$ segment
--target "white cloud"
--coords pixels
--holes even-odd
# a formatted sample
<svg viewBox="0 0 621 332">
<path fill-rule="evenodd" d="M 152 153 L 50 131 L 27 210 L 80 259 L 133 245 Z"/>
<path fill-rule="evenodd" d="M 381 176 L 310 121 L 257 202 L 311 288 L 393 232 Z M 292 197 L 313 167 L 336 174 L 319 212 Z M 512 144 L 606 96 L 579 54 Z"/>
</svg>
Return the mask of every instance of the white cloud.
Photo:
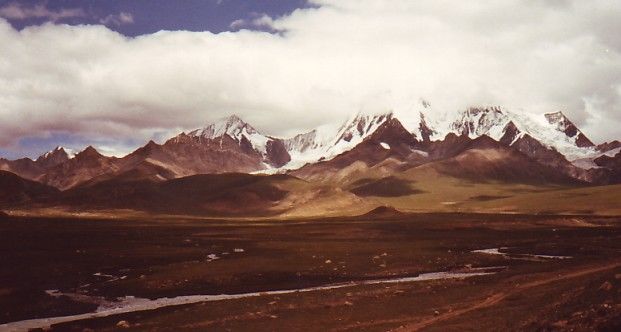
<svg viewBox="0 0 621 332">
<path fill-rule="evenodd" d="M 86 15 L 83 10 L 78 8 L 71 8 L 55 10 L 51 10 L 41 3 L 33 6 L 28 6 L 17 2 L 13 2 L 0 7 L 0 17 L 8 19 L 23 20 L 33 18 L 44 18 L 55 22 L 62 19 L 87 16 Z"/>
<path fill-rule="evenodd" d="M 263 14 L 255 14 L 253 19 L 238 19 L 233 21 L 229 26 L 230 28 L 235 30 L 245 28 L 249 28 L 253 29 L 260 28 L 274 28 L 274 20 L 267 15 Z"/>
<path fill-rule="evenodd" d="M 286 17 L 260 21 L 283 33 L 277 34 L 245 30 L 221 33 L 177 31 L 127 38 L 101 26 L 71 26 L 48 24 L 16 31 L 0 19 L 0 92 L 0 144 L 9 145 L 25 135 L 41 135 L 55 131 L 65 131 L 96 138 L 111 136 L 121 139 L 145 139 L 171 128 L 194 128 L 221 116 L 235 112 L 268 134 L 287 136 L 329 121 L 340 121 L 345 115 L 360 109 L 409 108 L 423 97 L 439 110 L 456 110 L 475 104 L 497 104 L 530 112 L 564 111 L 596 141 L 621 137 L 621 21 L 621 2 L 614 0 L 541 2 L 526 0 L 468 2 L 440 1 L 320 0 L 318 8 L 301 9 Z"/>
<path fill-rule="evenodd" d="M 230 23 L 229 27 L 232 29 L 238 29 L 247 26 L 248 22 L 244 19 L 237 19 Z"/>
<path fill-rule="evenodd" d="M 107 16 L 99 21 L 102 24 L 108 26 L 112 25 L 117 27 L 123 25 L 135 23 L 134 22 L 133 14 L 125 12 L 121 12 L 118 14 L 112 14 Z"/>
</svg>

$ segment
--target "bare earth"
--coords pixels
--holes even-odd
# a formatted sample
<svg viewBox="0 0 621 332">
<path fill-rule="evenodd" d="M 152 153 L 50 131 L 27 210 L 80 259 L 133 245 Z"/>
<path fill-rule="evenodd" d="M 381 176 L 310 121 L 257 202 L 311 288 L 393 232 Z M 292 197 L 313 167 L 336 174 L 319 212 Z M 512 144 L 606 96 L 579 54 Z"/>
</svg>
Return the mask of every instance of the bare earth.
<svg viewBox="0 0 621 332">
<path fill-rule="evenodd" d="M 114 220 L 96 219 L 9 218 L 0 222 L 0 231 L 7 240 L 0 243 L 3 254 L 0 258 L 0 324 L 37 318 L 66 316 L 91 312 L 103 304 L 115 304 L 124 296 L 153 299 L 192 295 L 260 293 L 256 296 L 163 307 L 53 325 L 51 330 L 68 331 L 100 330 L 187 331 L 292 331 L 617 331 L 621 326 L 621 230 L 618 217 L 448 214 L 391 215 L 388 210 L 374 216 L 305 220 L 253 221 L 182 219 L 169 220 L 153 219 Z M 339 288 L 283 293 L 270 292 L 365 281 L 409 278 L 432 272 L 462 273 L 483 267 L 497 267 L 492 274 L 469 277 L 393 283 L 359 284 Z M 495 248 L 502 254 L 477 253 L 471 251 Z"/>
</svg>

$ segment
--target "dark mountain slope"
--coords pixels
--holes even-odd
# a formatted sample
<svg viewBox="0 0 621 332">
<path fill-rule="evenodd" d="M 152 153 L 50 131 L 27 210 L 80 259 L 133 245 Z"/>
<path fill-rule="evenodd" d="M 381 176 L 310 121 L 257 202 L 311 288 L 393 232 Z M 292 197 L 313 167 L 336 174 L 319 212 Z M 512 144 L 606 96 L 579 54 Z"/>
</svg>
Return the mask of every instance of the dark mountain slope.
<svg viewBox="0 0 621 332">
<path fill-rule="evenodd" d="M 54 203 L 60 205 L 93 209 L 133 209 L 159 213 L 215 215 L 260 215 L 274 213 L 269 210 L 285 197 L 288 192 L 286 188 L 292 183 L 298 183 L 303 181 L 287 175 L 273 175 L 269 176 L 232 173 L 224 174 L 213 174 L 197 175 L 159 182 L 146 179 L 135 180 L 127 176 L 122 176 L 76 187 L 62 193 L 60 199 Z"/>
<path fill-rule="evenodd" d="M 6 207 L 39 201 L 47 200 L 52 198 L 59 193 L 58 189 L 33 181 L 25 179 L 13 173 L 5 171 L 0 171 L 0 206 Z"/>
<path fill-rule="evenodd" d="M 525 155 L 489 138 L 483 136 L 474 140 L 468 149 L 454 157 L 420 166 L 434 169 L 440 173 L 454 177 L 467 179 L 476 182 L 483 182 L 494 181 L 512 183 L 537 184 L 580 185 L 584 183 L 569 176 L 551 167 L 541 164 Z"/>
</svg>

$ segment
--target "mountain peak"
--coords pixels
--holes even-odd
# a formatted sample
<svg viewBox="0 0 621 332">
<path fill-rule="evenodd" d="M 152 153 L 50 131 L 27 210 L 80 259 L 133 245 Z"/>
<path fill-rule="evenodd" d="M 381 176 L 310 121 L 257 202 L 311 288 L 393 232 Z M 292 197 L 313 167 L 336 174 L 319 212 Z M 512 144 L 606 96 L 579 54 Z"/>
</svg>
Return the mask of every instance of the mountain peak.
<svg viewBox="0 0 621 332">
<path fill-rule="evenodd" d="M 545 117 L 551 124 L 555 123 L 557 123 L 560 121 L 564 121 L 562 120 L 568 121 L 568 119 L 561 110 L 556 112 L 545 113 L 544 115 Z"/>
<path fill-rule="evenodd" d="M 231 122 L 239 122 L 246 123 L 236 114 L 231 114 L 231 115 L 221 118 L 222 119 Z"/>
<path fill-rule="evenodd" d="M 473 139 L 482 135 L 487 135 L 492 137 L 497 140 L 502 136 L 502 130 L 510 120 L 510 117 L 498 106 L 493 106 L 489 107 L 471 107 L 465 110 L 451 125 L 451 129 L 455 132 L 462 135 L 466 135 Z"/>
<path fill-rule="evenodd" d="M 465 111 L 469 114 L 473 115 L 490 113 L 494 113 L 503 114 L 502 108 L 499 106 L 478 106 L 474 107 L 470 107 Z"/>
<path fill-rule="evenodd" d="M 579 147 L 590 147 L 594 146 L 591 140 L 586 137 L 575 125 L 575 124 L 566 117 L 560 110 L 556 112 L 543 114 L 550 125 L 556 125 L 556 129 L 564 133 L 571 138 L 575 138 L 575 144 Z"/>
<path fill-rule="evenodd" d="M 374 113 L 367 113 L 359 112 L 352 118 L 343 125 L 339 131 L 339 136 L 336 142 L 337 145 L 340 142 L 350 142 L 356 138 L 360 139 L 357 141 L 362 141 L 365 137 L 371 134 L 383 123 L 393 118 L 393 111 L 386 111 L 388 112 Z"/>
<path fill-rule="evenodd" d="M 80 158 L 89 157 L 98 157 L 103 156 L 91 145 L 90 145 L 76 155 L 76 157 Z"/>
<path fill-rule="evenodd" d="M 290 160 L 290 156 L 282 140 L 264 135 L 243 120 L 238 116 L 234 114 L 215 121 L 204 128 L 195 130 L 189 133 L 187 137 L 198 138 L 199 141 L 206 140 L 222 139 L 227 136 L 237 143 L 246 153 L 258 153 L 263 159 L 264 164 L 279 167 Z"/>
<path fill-rule="evenodd" d="M 252 135 L 253 134 L 258 134 L 258 131 L 244 121 L 237 115 L 234 114 L 229 116 L 221 118 L 201 129 L 194 130 L 188 134 L 189 136 L 202 137 L 200 138 L 212 139 L 227 135 L 240 142 L 241 137 L 244 133 Z"/>
<path fill-rule="evenodd" d="M 56 156 L 61 156 L 63 155 L 67 157 L 68 160 L 68 154 L 62 146 L 56 146 L 53 150 L 49 151 L 42 155 L 37 158 L 37 160 L 43 160 L 55 157 Z"/>
<path fill-rule="evenodd" d="M 235 114 L 233 114 L 228 116 L 220 118 L 215 121 L 211 124 L 206 127 L 215 126 L 223 126 L 227 128 L 239 128 L 247 126 L 249 126 L 248 123 L 243 120 L 238 116 Z"/>
<path fill-rule="evenodd" d="M 577 133 L 577 129 L 573 123 L 562 111 L 556 111 L 558 112 L 546 113 L 543 115 L 550 125 L 556 125 L 558 130 L 563 131 L 567 131 L 569 128 L 571 132 L 566 134 L 571 137 L 572 137 Z"/>
<path fill-rule="evenodd" d="M 414 135 L 405 129 L 402 124 L 398 119 L 394 118 L 390 118 L 384 122 L 369 136 L 364 140 L 386 143 L 390 145 L 395 144 L 406 143 L 412 145 L 416 143 L 417 141 Z"/>
<path fill-rule="evenodd" d="M 65 149 L 61 146 L 57 146 L 57 147 L 50 151 L 38 157 L 35 161 L 36 163 L 45 168 L 48 168 L 57 165 L 66 161 L 70 159 L 70 156 Z"/>
</svg>

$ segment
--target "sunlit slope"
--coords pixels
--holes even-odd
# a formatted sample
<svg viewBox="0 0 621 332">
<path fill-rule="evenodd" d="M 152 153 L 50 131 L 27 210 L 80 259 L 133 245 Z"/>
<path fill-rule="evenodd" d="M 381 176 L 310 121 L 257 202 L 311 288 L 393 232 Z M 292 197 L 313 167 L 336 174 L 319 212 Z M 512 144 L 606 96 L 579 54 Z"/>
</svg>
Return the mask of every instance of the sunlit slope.
<svg viewBox="0 0 621 332">
<path fill-rule="evenodd" d="M 621 215 L 621 185 L 598 186 L 594 187 L 511 183 L 495 181 L 477 182 L 471 180 L 458 178 L 442 174 L 431 168 L 417 168 L 391 177 L 391 186 L 398 189 L 395 195 L 380 190 L 376 195 L 369 194 L 364 197 L 368 204 L 392 206 L 403 212 L 466 212 L 489 213 L 542 213 L 577 214 Z M 410 194 L 398 194 L 407 186 L 410 190 Z"/>
</svg>

